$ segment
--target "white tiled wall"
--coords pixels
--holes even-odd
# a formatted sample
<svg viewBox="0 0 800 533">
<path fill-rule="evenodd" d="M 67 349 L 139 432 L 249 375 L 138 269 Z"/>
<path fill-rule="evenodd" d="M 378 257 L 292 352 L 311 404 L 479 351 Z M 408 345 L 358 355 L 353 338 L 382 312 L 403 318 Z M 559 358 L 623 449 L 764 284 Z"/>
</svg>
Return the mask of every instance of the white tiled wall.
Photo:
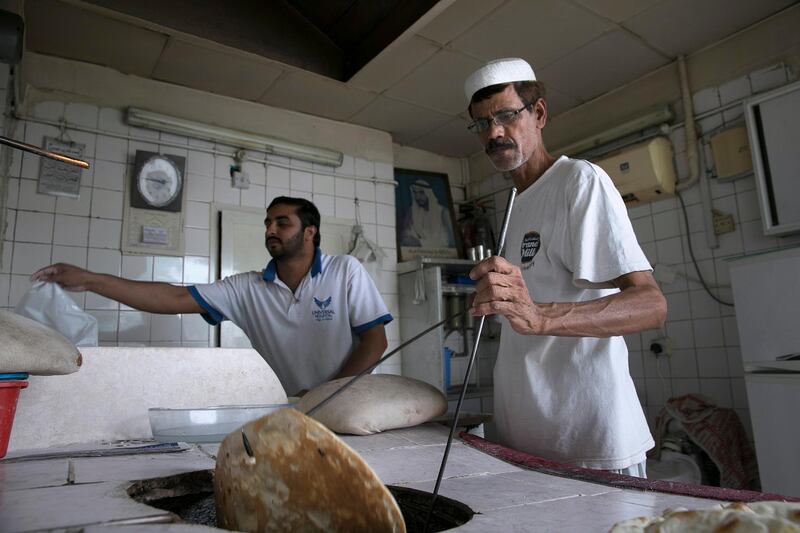
<svg viewBox="0 0 800 533">
<path fill-rule="evenodd" d="M 393 316 L 398 316 L 397 296 L 394 188 L 391 184 L 359 180 L 355 177 L 393 179 L 392 165 L 345 156 L 343 166 L 335 168 L 272 156 L 267 164 L 247 161 L 245 170 L 250 174 L 251 186 L 246 190 L 232 188 L 229 173 L 232 157 L 204 152 L 215 149 L 229 153 L 233 150 L 203 141 L 127 126 L 119 110 L 75 103 L 43 102 L 32 110 L 33 119 L 66 122 L 101 131 L 93 134 L 67 128 L 68 137 L 87 146 L 84 155 L 92 167 L 82 173 L 80 198 L 74 199 L 37 194 L 36 190 L 40 159 L 32 154 L 15 152 L 10 174 L 2 268 L 0 272 L 0 308 L 12 308 L 30 286 L 29 275 L 39 268 L 61 260 L 94 270 L 139 280 L 186 284 L 208 282 L 215 252 L 209 249 L 211 202 L 244 207 L 265 207 L 277 195 L 303 196 L 315 202 L 322 215 L 355 220 L 355 198 L 359 198 L 359 216 L 367 237 L 380 245 L 388 253 L 376 282 Z M 136 149 L 180 155 L 187 158 L 185 257 L 123 255 L 120 248 L 125 176 L 131 172 Z M 72 293 L 75 302 L 99 319 L 101 346 L 208 346 L 212 339 L 210 328 L 199 315 L 169 316 L 145 314 L 94 294 Z M 15 137 L 40 146 L 44 136 L 58 136 L 59 129 L 30 120 L 20 122 Z M 399 344 L 399 329 L 396 321 L 386 326 L 390 349 Z M 382 371 L 400 373 L 400 358 L 385 362 Z"/>
<path fill-rule="evenodd" d="M 784 238 L 764 237 L 753 176 L 731 182 L 722 182 L 712 179 L 710 184 L 713 208 L 734 215 L 736 231 L 719 236 L 719 247 L 712 249 L 707 245 L 699 187 L 695 186 L 683 193 L 689 222 L 688 233 L 678 201 L 674 198 L 629 209 L 629 216 L 640 244 L 653 265 L 668 265 L 680 273 L 672 283 L 662 283 L 661 287 L 668 301 L 668 317 L 664 331 L 650 331 L 626 337 L 630 355 L 630 371 L 651 426 L 668 398 L 689 393 L 700 393 L 713 399 L 718 405 L 736 409 L 746 429 L 750 432 L 750 420 L 734 308 L 722 305 L 710 298 L 697 279 L 687 244 L 688 234 L 704 278 L 711 285 L 730 285 L 727 259 L 750 253 L 800 244 L 800 235 Z M 708 112 L 708 116 L 698 121 L 698 135 L 706 134 L 720 126 L 744 123 L 741 105 L 714 114 L 716 109 L 747 96 L 783 85 L 790 81 L 791 73 L 781 66 L 776 66 L 694 93 L 693 100 L 696 115 Z M 684 129 L 680 128 L 671 133 L 679 177 L 684 180 L 689 174 L 686 162 Z M 671 359 L 656 359 L 649 349 L 651 340 L 666 334 L 673 342 L 674 354 Z M 478 183 L 476 194 L 481 195 L 511 185 L 502 175 L 498 174 Z M 494 194 L 496 228 L 500 222 L 508 193 L 503 192 Z M 733 301 L 730 288 L 711 289 L 723 301 Z M 709 169 L 713 168 L 713 155 L 706 146 L 705 158 Z"/>
</svg>

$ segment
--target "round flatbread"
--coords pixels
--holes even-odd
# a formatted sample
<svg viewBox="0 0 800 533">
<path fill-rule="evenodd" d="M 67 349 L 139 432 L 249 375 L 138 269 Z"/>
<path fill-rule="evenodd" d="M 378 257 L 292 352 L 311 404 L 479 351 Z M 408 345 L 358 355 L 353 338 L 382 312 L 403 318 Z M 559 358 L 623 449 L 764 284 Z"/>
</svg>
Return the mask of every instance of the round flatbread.
<svg viewBox="0 0 800 533">
<path fill-rule="evenodd" d="M 368 435 L 387 430 L 419 425 L 445 413 L 447 409 L 447 400 L 441 392 L 429 384 L 419 380 L 400 376 L 384 374 L 374 374 L 362 377 L 338 396 L 312 414 L 314 418 L 336 433 L 359 435 Z M 353 378 L 347 377 L 325 383 L 313 389 L 303 396 L 297 406 L 302 412 L 307 412 L 327 398 Z"/>
<path fill-rule="evenodd" d="M 618 523 L 611 529 L 610 533 L 773 533 L 800 533 L 800 503 L 779 502 L 757 502 L 747 504 L 736 502 L 721 508 L 717 506 L 709 509 L 693 510 L 667 511 L 661 516 L 637 518 Z"/>
<path fill-rule="evenodd" d="M 215 490 L 218 526 L 232 530 L 252 532 L 292 532 L 311 531 L 348 532 L 405 532 L 405 524 L 400 510 L 391 494 L 368 464 L 354 451 L 323 425 L 293 409 L 283 409 L 242 426 L 254 456 L 248 454 L 239 430 L 229 434 L 220 445 L 215 471 Z"/>
</svg>

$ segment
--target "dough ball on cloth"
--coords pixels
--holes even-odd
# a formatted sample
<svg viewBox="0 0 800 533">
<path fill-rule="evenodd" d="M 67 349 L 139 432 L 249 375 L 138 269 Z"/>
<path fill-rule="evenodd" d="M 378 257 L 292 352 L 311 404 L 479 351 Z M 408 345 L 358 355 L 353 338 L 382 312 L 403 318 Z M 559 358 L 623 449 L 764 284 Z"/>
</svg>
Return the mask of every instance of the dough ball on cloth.
<svg viewBox="0 0 800 533">
<path fill-rule="evenodd" d="M 59 375 L 68 374 L 78 371 L 82 363 L 82 356 L 76 347 L 60 333 L 29 318 L 4 310 L 0 310 L 0 365 L 0 372 L 27 372 L 37 375 Z"/>
<path fill-rule="evenodd" d="M 422 381 L 401 376 L 382 374 L 371 374 L 361 378 L 338 396 L 314 413 L 310 415 L 336 433 L 359 435 L 368 435 L 391 429 L 415 426 L 426 422 L 445 413 L 447 409 L 447 400 L 439 390 Z M 296 407 L 303 412 L 307 412 L 351 380 L 351 376 L 331 381 L 318 386 L 303 396 Z"/>
<path fill-rule="evenodd" d="M 737 501 L 722 508 L 718 505 L 710 509 L 667 511 L 661 516 L 636 518 L 618 523 L 611 529 L 609 533 L 765 533 L 800 533 L 800 503 L 776 502 L 758 502 L 746 504 Z"/>
<path fill-rule="evenodd" d="M 253 458 L 246 451 L 240 430 L 234 431 L 223 440 L 218 451 L 214 484 L 218 527 L 245 532 L 405 532 L 405 524 L 400 510 L 391 494 L 368 464 L 354 451 L 323 425 L 293 409 L 283 409 L 242 426 L 253 453 Z"/>
</svg>

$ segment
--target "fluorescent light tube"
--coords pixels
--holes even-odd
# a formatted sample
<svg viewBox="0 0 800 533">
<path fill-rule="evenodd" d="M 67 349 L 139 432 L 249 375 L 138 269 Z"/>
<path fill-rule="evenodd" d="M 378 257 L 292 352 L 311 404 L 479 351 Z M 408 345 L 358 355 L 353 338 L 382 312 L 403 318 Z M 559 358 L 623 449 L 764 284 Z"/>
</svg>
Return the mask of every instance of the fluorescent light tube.
<svg viewBox="0 0 800 533">
<path fill-rule="evenodd" d="M 137 108 L 129 107 L 127 111 L 127 121 L 130 125 L 183 135 L 224 144 L 234 147 L 256 150 L 270 154 L 279 155 L 336 167 L 341 166 L 343 158 L 343 153 L 322 148 L 298 144 L 284 140 L 252 134 L 155 113 Z"/>
</svg>

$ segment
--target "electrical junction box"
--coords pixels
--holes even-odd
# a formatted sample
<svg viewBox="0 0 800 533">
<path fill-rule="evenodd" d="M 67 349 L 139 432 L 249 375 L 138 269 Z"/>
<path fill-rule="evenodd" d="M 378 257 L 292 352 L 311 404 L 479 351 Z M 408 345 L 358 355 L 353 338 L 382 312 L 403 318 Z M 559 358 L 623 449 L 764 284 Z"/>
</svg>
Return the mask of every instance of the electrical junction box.
<svg viewBox="0 0 800 533">
<path fill-rule="evenodd" d="M 715 164 L 717 180 L 732 180 L 750 175 L 753 170 L 752 159 L 748 137 L 747 128 L 742 126 L 728 129 L 712 137 L 710 142 Z"/>
<path fill-rule="evenodd" d="M 604 156 L 594 162 L 608 173 L 628 207 L 663 199 L 674 195 L 676 178 L 671 141 L 664 137 L 656 137 L 645 142 L 631 146 Z"/>
</svg>

